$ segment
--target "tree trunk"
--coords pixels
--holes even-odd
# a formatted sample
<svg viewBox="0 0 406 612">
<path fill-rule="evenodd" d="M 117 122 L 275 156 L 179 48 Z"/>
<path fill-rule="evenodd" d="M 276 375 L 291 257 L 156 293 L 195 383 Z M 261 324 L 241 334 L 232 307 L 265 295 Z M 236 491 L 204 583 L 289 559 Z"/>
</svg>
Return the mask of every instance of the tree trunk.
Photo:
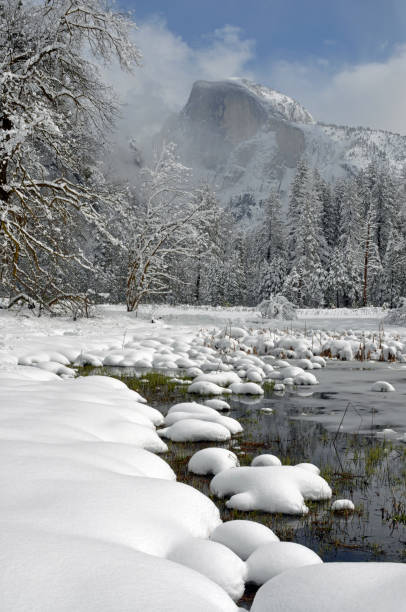
<svg viewBox="0 0 406 612">
<path fill-rule="evenodd" d="M 365 246 L 364 267 L 364 271 L 363 294 L 363 307 L 367 306 L 367 299 L 368 277 L 368 262 L 369 254 L 370 232 L 370 225 L 368 222 L 367 231 L 366 242 Z"/>
<path fill-rule="evenodd" d="M 0 164 L 0 201 L 6 203 L 9 199 L 9 193 L 7 189 L 3 189 L 7 182 L 7 175 L 8 163 L 6 159 L 3 159 Z M 12 122 L 7 117 L 3 117 L 0 128 L 2 130 L 8 132 L 12 129 Z M 5 139 L 6 143 L 9 140 L 10 136 L 8 134 Z"/>
</svg>

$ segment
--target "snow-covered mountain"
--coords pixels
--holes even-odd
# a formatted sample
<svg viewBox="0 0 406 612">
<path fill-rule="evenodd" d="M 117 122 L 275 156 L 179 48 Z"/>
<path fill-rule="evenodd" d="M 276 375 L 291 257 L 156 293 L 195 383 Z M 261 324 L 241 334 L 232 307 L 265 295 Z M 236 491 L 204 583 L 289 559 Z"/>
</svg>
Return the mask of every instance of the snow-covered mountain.
<svg viewBox="0 0 406 612">
<path fill-rule="evenodd" d="M 316 122 L 309 112 L 296 101 L 281 93 L 246 80 L 236 78 L 217 82 L 199 81 L 194 83 L 188 100 L 181 112 L 168 120 L 161 133 L 161 137 L 177 143 L 181 160 L 193 169 L 196 180 L 206 180 L 216 191 L 221 203 L 226 204 L 233 197 L 249 194 L 258 202 L 268 196 L 271 190 L 278 189 L 285 201 L 297 163 L 303 156 L 328 180 L 348 175 L 364 167 L 373 159 L 384 159 L 400 173 L 406 163 L 406 137 L 393 133 L 365 128 L 328 125 Z"/>
</svg>

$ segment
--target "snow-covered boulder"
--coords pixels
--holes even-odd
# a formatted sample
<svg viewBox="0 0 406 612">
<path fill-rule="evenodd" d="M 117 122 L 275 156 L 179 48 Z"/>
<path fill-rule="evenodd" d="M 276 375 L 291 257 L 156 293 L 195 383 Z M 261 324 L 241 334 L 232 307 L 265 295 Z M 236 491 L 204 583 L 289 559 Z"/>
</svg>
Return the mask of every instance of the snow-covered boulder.
<svg viewBox="0 0 406 612">
<path fill-rule="evenodd" d="M 250 612 L 298 612 L 298 601 L 300 612 L 340 612 L 357 610 L 357 612 L 399 612 L 404 600 L 404 586 L 406 579 L 406 567 L 404 563 L 362 562 L 356 563 L 336 562 L 298 568 L 286 571 L 265 583 L 256 595 Z"/>
<path fill-rule="evenodd" d="M 210 447 L 198 451 L 190 458 L 188 465 L 188 470 L 193 473 L 200 475 L 206 475 L 211 474 L 215 475 L 230 468 L 239 466 L 239 461 L 235 453 L 223 448 L 214 448 Z"/>
<path fill-rule="evenodd" d="M 211 533 L 210 538 L 215 541 L 223 544 L 229 548 L 243 560 L 246 560 L 256 549 L 265 544 L 279 542 L 279 538 L 273 533 L 273 531 L 261 523 L 245 520 L 233 520 L 221 524 Z"/>
<path fill-rule="evenodd" d="M 261 546 L 253 552 L 247 560 L 247 564 L 248 572 L 247 581 L 252 582 L 257 585 L 262 585 L 279 574 L 287 570 L 308 565 L 314 565 L 323 563 L 321 558 L 311 549 L 299 544 L 291 542 L 272 542 Z"/>
<path fill-rule="evenodd" d="M 258 383 L 261 383 L 264 377 L 263 376 L 258 369 L 251 369 L 246 372 L 246 377 L 245 377 L 247 381 Z"/>
<path fill-rule="evenodd" d="M 321 474 L 320 473 L 320 469 L 315 465 L 314 464 L 305 462 L 306 463 L 301 463 L 294 466 L 308 471 L 317 475 Z"/>
<path fill-rule="evenodd" d="M 195 366 L 196 367 L 191 367 L 186 370 L 186 376 L 193 379 L 202 374 L 203 374 L 203 372 L 199 367 Z"/>
<path fill-rule="evenodd" d="M 294 380 L 294 384 L 301 386 L 316 385 L 317 385 L 319 381 L 318 380 L 312 373 L 308 372 L 304 372 L 296 375 L 293 380 Z"/>
<path fill-rule="evenodd" d="M 250 395 L 263 395 L 264 391 L 259 385 L 253 382 L 249 382 L 245 383 L 234 383 L 230 385 L 230 389 L 233 394 Z"/>
<path fill-rule="evenodd" d="M 297 366 L 288 366 L 283 368 L 281 372 L 283 375 L 283 379 L 289 378 L 293 378 L 298 375 L 300 374 L 304 374 L 305 373 L 303 369 Z"/>
<path fill-rule="evenodd" d="M 194 414 L 178 412 L 170 413 L 165 418 L 165 424 L 170 426 L 180 421 L 188 419 L 197 419 L 201 421 L 206 421 L 222 425 L 230 431 L 231 435 L 235 435 L 242 432 L 243 428 L 237 420 L 227 416 L 222 415 L 216 412 L 215 415 L 200 414 L 198 413 Z"/>
<path fill-rule="evenodd" d="M 320 365 L 322 367 L 326 367 L 326 361 L 323 357 L 319 356 L 312 356 L 309 360 L 313 363 L 313 367 L 315 363 L 316 364 Z"/>
<path fill-rule="evenodd" d="M 378 392 L 394 392 L 395 390 L 394 386 L 389 383 L 385 381 L 376 381 L 371 387 L 371 391 Z"/>
<path fill-rule="evenodd" d="M 189 413 L 190 415 L 199 414 L 199 415 L 204 414 L 209 415 L 214 417 L 217 416 L 217 411 L 214 409 L 204 404 L 201 404 L 197 402 L 182 402 L 173 405 L 168 411 L 166 419 L 170 415 L 177 412 L 185 413 Z M 168 421 L 165 421 L 168 425 Z"/>
<path fill-rule="evenodd" d="M 197 395 L 207 396 L 214 395 L 231 394 L 231 392 L 228 388 L 224 388 L 212 382 L 206 381 L 200 381 L 194 382 L 188 387 L 188 393 L 199 394 Z"/>
<path fill-rule="evenodd" d="M 222 587 L 234 601 L 240 599 L 244 592 L 247 569 L 245 564 L 232 550 L 220 543 L 210 540 L 193 538 L 189 538 L 176 545 L 169 553 L 168 558 L 180 564 L 188 567 L 211 579 L 215 583 Z M 179 609 L 185 609 L 183 606 Z"/>
<path fill-rule="evenodd" d="M 226 503 L 227 507 L 245 511 L 256 510 L 273 513 L 296 514 L 300 515 L 307 514 L 308 510 L 304 499 L 317 500 L 330 499 L 332 494 L 331 490 L 327 482 L 321 477 L 306 470 L 292 466 L 270 466 L 268 467 L 242 467 L 230 469 L 215 476 L 211 482 L 210 489 L 218 497 L 232 496 Z"/>
<path fill-rule="evenodd" d="M 223 401 L 225 400 L 215 399 L 204 400 L 204 405 L 205 405 L 216 410 L 220 412 L 224 411 L 228 411 L 230 410 L 230 406 L 227 402 Z"/>
<path fill-rule="evenodd" d="M 299 359 L 297 362 L 297 367 L 299 367 L 303 369 L 304 370 L 309 370 L 313 369 L 314 366 L 311 360 L 309 359 Z"/>
<path fill-rule="evenodd" d="M 252 459 L 251 466 L 255 467 L 262 466 L 278 466 L 282 465 L 281 461 L 280 460 L 277 456 L 270 454 L 264 454 L 256 456 L 253 460 Z"/>
<path fill-rule="evenodd" d="M 162 437 L 167 438 L 175 442 L 187 442 L 208 441 L 219 442 L 229 440 L 231 436 L 230 430 L 220 424 L 207 421 L 198 420 L 198 417 L 181 420 L 166 428 L 160 429 L 157 433 Z"/>
<path fill-rule="evenodd" d="M 344 511 L 349 511 L 353 512 L 355 509 L 354 503 L 351 500 L 347 499 L 340 499 L 334 501 L 331 506 L 331 510 L 335 512 Z"/>
</svg>

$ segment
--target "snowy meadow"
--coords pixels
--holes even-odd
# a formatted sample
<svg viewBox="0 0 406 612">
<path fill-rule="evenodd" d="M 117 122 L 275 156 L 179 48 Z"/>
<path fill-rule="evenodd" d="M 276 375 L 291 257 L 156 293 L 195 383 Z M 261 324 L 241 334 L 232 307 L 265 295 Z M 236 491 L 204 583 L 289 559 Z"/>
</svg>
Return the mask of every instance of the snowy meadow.
<svg viewBox="0 0 406 612">
<path fill-rule="evenodd" d="M 341 609 L 357 601 L 358 610 L 399 610 L 404 578 L 406 431 L 404 400 L 406 389 L 406 327 L 385 325 L 385 311 L 370 308 L 348 311 L 301 310 L 296 321 L 267 320 L 255 309 L 143 306 L 137 317 L 118 306 L 101 306 L 93 319 L 36 317 L 23 307 L 17 314 L 0 309 L 1 338 L 0 439 L 2 495 L 0 514 L 3 523 L 1 609 L 21 612 L 29 610 L 203 610 L 299 610 Z M 369 586 L 366 596 L 360 602 L 356 584 Z"/>
</svg>

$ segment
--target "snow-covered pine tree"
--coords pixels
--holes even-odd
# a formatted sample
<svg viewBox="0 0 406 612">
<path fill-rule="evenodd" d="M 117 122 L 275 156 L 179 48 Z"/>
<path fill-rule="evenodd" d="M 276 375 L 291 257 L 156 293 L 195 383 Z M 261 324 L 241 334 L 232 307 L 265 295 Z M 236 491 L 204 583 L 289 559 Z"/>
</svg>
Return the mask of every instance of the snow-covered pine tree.
<svg viewBox="0 0 406 612">
<path fill-rule="evenodd" d="M 290 200 L 288 224 L 289 222 L 289 254 L 295 279 L 288 277 L 285 286 L 291 282 L 296 282 L 296 275 L 299 275 L 298 305 L 315 306 L 321 306 L 324 300 L 323 283 L 325 274 L 322 262 L 326 252 L 326 243 L 323 232 L 322 223 L 322 207 L 315 188 L 312 174 L 306 162 L 302 160 L 298 166 L 297 173 L 293 182 Z"/>
</svg>

